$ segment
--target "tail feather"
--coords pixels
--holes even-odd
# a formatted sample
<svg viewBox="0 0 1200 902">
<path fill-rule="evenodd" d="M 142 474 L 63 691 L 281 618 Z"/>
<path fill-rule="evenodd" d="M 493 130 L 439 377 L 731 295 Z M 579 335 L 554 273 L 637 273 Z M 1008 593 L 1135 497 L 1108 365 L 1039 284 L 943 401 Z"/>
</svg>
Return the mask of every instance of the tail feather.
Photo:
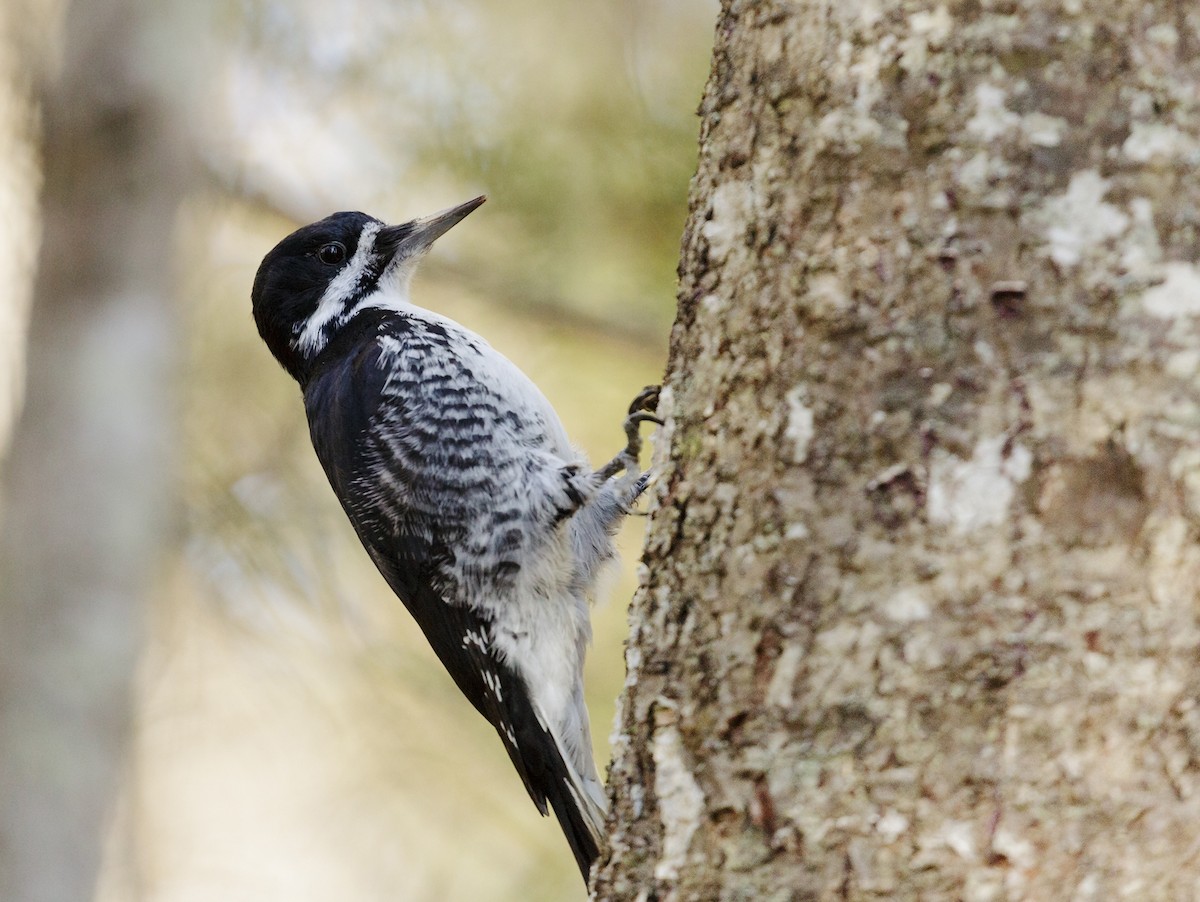
<svg viewBox="0 0 1200 902">
<path fill-rule="evenodd" d="M 585 884 L 589 881 L 590 869 L 600 852 L 602 820 L 603 814 L 587 796 L 581 797 L 571 785 L 565 784 L 569 795 L 550 796 L 550 803 L 576 860 Z"/>
<path fill-rule="evenodd" d="M 588 881 L 591 865 L 598 856 L 602 843 L 605 812 L 598 782 L 590 792 L 583 776 L 577 773 L 558 738 L 545 724 L 542 717 L 531 706 L 522 706 L 532 716 L 513 719 L 517 743 L 504 742 L 505 747 L 532 800 L 542 814 L 546 815 L 552 810 L 574 855 L 584 881 Z"/>
<path fill-rule="evenodd" d="M 550 719 L 539 711 L 531 685 L 490 641 L 493 629 L 489 612 L 463 604 L 446 604 L 431 579 L 417 579 L 412 570 L 401 566 L 396 558 L 364 537 L 363 541 L 379 569 L 411 612 L 455 683 L 474 707 L 493 725 L 535 805 L 544 816 L 552 808 L 574 854 L 585 882 L 602 843 L 604 814 L 602 790 L 590 757 L 586 709 L 579 714 L 577 745 L 581 750 L 578 762 L 573 764 Z"/>
<path fill-rule="evenodd" d="M 605 805 L 599 782 L 595 775 L 579 774 L 557 735 L 547 729 L 548 734 L 553 738 L 559 758 L 563 762 L 566 776 L 563 782 L 570 795 L 570 804 L 561 806 L 550 800 L 556 816 L 571 847 L 586 883 L 588 879 L 591 865 L 598 855 L 604 833 Z"/>
</svg>

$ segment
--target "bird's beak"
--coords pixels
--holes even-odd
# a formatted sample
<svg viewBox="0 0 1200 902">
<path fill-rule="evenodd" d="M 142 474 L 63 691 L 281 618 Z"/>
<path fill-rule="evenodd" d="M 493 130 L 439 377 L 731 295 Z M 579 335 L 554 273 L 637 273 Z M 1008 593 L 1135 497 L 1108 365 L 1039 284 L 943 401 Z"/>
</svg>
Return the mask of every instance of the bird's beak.
<svg viewBox="0 0 1200 902">
<path fill-rule="evenodd" d="M 376 237 L 375 249 L 390 254 L 393 260 L 418 256 L 425 251 L 442 235 L 485 202 L 486 196 L 479 196 L 466 202 L 431 215 L 413 220 L 407 223 L 382 228 Z"/>
</svg>

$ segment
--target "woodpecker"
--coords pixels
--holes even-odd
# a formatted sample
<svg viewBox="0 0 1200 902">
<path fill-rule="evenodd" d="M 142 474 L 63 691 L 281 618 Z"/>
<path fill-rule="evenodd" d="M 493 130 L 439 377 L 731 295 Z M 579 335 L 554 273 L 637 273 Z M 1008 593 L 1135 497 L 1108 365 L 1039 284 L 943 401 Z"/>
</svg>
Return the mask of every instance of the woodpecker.
<svg viewBox="0 0 1200 902">
<path fill-rule="evenodd" d="M 657 386 L 646 387 L 634 400 L 624 424 L 626 447 L 597 471 L 572 447 L 556 412 L 531 380 L 476 333 L 409 300 L 413 270 L 435 240 L 485 202 L 482 196 L 430 216 L 393 226 L 360 212 L 339 212 L 292 232 L 263 258 L 252 287 L 252 308 L 259 335 L 302 391 L 312 442 L 334 492 L 372 561 L 415 620 L 461 692 L 495 728 L 529 795 L 543 816 L 553 809 L 586 881 L 601 844 L 605 800 L 591 750 L 589 720 L 583 696 L 582 667 L 590 638 L 589 599 L 600 568 L 614 555 L 612 534 L 648 482 L 639 465 L 641 422 L 656 421 Z"/>
</svg>

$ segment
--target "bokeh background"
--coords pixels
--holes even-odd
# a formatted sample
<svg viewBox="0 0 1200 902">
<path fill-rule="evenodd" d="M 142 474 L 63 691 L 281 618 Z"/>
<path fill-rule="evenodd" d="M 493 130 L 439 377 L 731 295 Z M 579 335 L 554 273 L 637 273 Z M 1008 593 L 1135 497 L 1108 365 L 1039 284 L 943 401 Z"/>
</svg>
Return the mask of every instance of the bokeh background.
<svg viewBox="0 0 1200 902">
<path fill-rule="evenodd" d="M 414 286 L 414 299 L 481 332 L 539 383 L 592 461 L 607 460 L 620 445 L 623 408 L 638 389 L 660 378 L 674 305 L 675 264 L 696 150 L 696 107 L 708 67 L 716 0 L 349 0 L 246 0 L 242 2 L 131 4 L 133 40 L 123 60 L 163 103 L 185 175 L 172 213 L 171 253 L 158 260 L 175 289 L 148 302 L 169 309 L 168 326 L 157 337 L 172 421 L 157 433 L 170 445 L 169 519 L 152 533 L 155 580 L 139 616 L 144 624 L 119 798 L 107 821 L 99 896 L 103 900 L 564 900 L 586 895 L 555 821 L 538 817 L 492 731 L 460 697 L 365 556 L 338 508 L 309 446 L 299 392 L 261 345 L 250 318 L 249 288 L 261 255 L 297 225 L 339 209 L 361 209 L 394 223 L 486 193 L 490 202 L 440 241 Z M 72 47 L 63 41 L 71 6 L 22 2 L 11 8 L 41 29 L 14 40 L 11 10 L 0 72 L 14 93 L 0 99 L 5 144 L 0 206 L 26 213 L 39 139 L 20 109 L 21 90 L 50 86 Z M 608 761 L 608 735 L 622 681 L 625 611 L 644 522 L 633 517 L 621 536 L 623 560 L 596 611 L 587 679 L 598 759 Z M 28 336 L 26 304 L 35 260 L 21 216 L 10 215 L 0 279 L 4 281 L 0 450 L 40 412 L 12 419 L 38 335 Z M 8 581 L 37 588 L 44 576 L 31 557 L 9 557 Z M 37 503 L 69 506 L 50 478 Z M 46 171 L 70 169 L 47 140 Z M 116 392 L 92 396 L 92 407 L 123 404 Z M 10 467 L 6 498 L 21 495 Z"/>
</svg>

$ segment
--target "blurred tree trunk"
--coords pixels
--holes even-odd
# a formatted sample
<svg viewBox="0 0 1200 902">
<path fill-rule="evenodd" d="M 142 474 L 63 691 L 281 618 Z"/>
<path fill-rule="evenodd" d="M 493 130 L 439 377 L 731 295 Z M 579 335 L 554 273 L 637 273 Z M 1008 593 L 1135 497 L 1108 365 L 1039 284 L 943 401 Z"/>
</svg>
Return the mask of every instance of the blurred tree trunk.
<svg viewBox="0 0 1200 902">
<path fill-rule="evenodd" d="M 29 343 L 27 393 L 6 471 L 0 555 L 0 898 L 8 902 L 62 902 L 92 898 L 101 855 L 102 829 L 112 809 L 129 719 L 130 687 L 141 631 L 141 612 L 164 537 L 169 494 L 170 380 L 176 346 L 169 300 L 172 274 L 170 237 L 181 186 L 182 154 L 148 72 L 136 69 L 147 58 L 135 20 L 138 5 L 120 0 L 75 3 L 66 13 L 62 71 L 43 90 L 44 229 Z"/>
<path fill-rule="evenodd" d="M 725 1 L 718 25 L 713 71 L 702 106 L 701 154 L 681 263 L 680 309 L 671 344 L 659 473 L 643 582 L 633 607 L 628 672 L 613 771 L 613 852 L 599 867 L 594 899 L 1185 899 L 1200 893 L 1200 604 L 1200 269 L 1200 6 L 1163 0 L 882 4 Z"/>
<path fill-rule="evenodd" d="M 26 335 L 32 287 L 32 275 L 40 234 L 38 207 L 40 175 L 36 133 L 37 125 L 31 73 L 45 53 L 48 11 L 38 0 L 11 0 L 0 8 L 0 213 L 3 217 L 6 252 L 0 256 L 0 462 L 4 459 L 23 392 Z"/>
</svg>

